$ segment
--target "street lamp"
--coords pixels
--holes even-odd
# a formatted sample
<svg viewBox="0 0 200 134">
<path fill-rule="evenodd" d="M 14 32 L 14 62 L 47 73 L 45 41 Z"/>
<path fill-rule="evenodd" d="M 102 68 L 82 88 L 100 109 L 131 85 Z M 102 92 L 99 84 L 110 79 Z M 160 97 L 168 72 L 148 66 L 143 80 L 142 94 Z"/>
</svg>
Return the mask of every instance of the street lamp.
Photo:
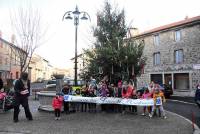
<svg viewBox="0 0 200 134">
<path fill-rule="evenodd" d="M 75 86 L 77 86 L 77 68 L 78 70 L 77 63 L 77 33 L 79 22 L 80 19 L 83 20 L 87 20 L 89 19 L 90 21 L 90 17 L 88 13 L 84 11 L 81 11 L 81 13 L 76 5 L 75 11 L 69 11 L 65 12 L 65 14 L 63 16 L 62 20 L 67 19 L 65 20 L 70 20 L 74 19 L 75 33 L 75 60 L 74 64 L 75 62 L 74 73 L 74 78 Z M 80 18 L 79 17 L 81 15 L 83 16 Z"/>
</svg>

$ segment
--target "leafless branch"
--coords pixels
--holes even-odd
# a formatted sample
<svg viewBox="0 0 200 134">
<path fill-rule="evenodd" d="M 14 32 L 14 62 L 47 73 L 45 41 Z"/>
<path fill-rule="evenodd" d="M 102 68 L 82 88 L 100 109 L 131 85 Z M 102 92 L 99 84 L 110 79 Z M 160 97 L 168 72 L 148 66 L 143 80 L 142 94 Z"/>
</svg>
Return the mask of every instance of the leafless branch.
<svg viewBox="0 0 200 134">
<path fill-rule="evenodd" d="M 19 9 L 19 10 L 13 14 L 11 16 L 11 23 L 15 32 L 16 39 L 15 40 L 14 45 L 19 48 L 16 52 L 16 55 L 19 57 L 20 63 L 21 72 L 25 72 L 27 69 L 31 60 L 32 56 L 34 52 L 42 43 L 42 39 L 46 33 L 46 29 L 45 31 L 42 31 L 41 24 L 41 17 L 38 11 L 31 8 L 26 9 L 20 8 Z"/>
</svg>

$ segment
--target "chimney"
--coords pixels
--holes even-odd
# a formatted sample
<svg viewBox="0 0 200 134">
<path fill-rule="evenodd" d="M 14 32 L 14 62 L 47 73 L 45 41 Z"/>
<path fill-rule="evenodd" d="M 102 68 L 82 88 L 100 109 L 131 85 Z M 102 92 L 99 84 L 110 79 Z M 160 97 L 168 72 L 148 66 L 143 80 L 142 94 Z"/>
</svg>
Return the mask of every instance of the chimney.
<svg viewBox="0 0 200 134">
<path fill-rule="evenodd" d="M 15 40 L 15 36 L 16 35 L 12 34 L 11 39 L 11 43 L 14 44 Z"/>
<path fill-rule="evenodd" d="M 185 19 L 186 20 L 189 18 L 186 14 Z"/>
<path fill-rule="evenodd" d="M 129 28 L 128 30 L 128 34 L 129 36 L 127 37 L 133 37 L 139 34 L 139 29 L 137 28 Z"/>
</svg>

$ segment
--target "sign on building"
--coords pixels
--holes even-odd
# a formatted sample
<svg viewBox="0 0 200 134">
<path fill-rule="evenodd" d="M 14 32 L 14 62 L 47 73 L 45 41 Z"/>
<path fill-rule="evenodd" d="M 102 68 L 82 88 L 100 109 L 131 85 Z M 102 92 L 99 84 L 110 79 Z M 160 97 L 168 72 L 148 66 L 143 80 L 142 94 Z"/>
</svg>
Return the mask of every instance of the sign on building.
<svg viewBox="0 0 200 134">
<path fill-rule="evenodd" d="M 200 69 L 200 64 L 193 64 L 193 69 Z"/>
</svg>

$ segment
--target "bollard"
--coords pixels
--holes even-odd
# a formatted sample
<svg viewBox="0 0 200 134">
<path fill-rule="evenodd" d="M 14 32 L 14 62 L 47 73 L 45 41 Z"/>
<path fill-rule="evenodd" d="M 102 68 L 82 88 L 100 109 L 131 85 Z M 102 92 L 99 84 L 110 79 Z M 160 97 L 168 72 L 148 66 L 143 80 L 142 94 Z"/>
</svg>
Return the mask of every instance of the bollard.
<svg viewBox="0 0 200 134">
<path fill-rule="evenodd" d="M 194 116 L 194 112 L 192 110 L 192 127 L 194 132 L 195 130 L 194 123 L 195 121 Z"/>
</svg>

